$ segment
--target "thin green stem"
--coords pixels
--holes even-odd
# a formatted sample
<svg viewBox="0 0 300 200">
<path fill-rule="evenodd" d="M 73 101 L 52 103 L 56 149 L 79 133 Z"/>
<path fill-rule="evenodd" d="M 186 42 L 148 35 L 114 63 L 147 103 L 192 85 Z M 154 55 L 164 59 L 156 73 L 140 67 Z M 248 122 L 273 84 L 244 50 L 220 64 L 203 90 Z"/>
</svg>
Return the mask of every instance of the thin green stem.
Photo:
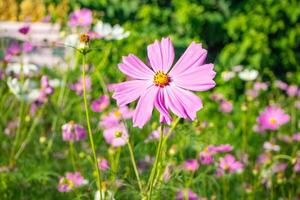
<svg viewBox="0 0 300 200">
<path fill-rule="evenodd" d="M 100 200 L 102 200 L 102 194 L 101 187 L 102 185 L 101 180 L 101 176 L 97 161 L 96 153 L 95 148 L 92 131 L 91 128 L 89 114 L 88 106 L 87 102 L 86 81 L 85 69 L 86 63 L 86 56 L 84 53 L 83 55 L 82 77 L 83 81 L 83 94 L 84 102 L 86 117 L 88 132 L 90 143 L 92 149 L 94 162 L 96 172 L 97 172 L 98 187 L 100 194 Z"/>
<path fill-rule="evenodd" d="M 74 171 L 76 171 L 76 167 L 74 155 L 74 145 L 72 141 L 70 141 L 69 144 L 70 153 L 69 151 L 70 154 L 72 165 Z"/>
<path fill-rule="evenodd" d="M 134 153 L 132 147 L 132 146 L 128 140 L 127 144 L 130 154 L 130 156 L 132 164 L 136 177 L 138 184 L 141 194 L 142 196 L 143 191 L 140 179 L 138 170 L 137 169 L 136 162 L 134 157 Z"/>
<path fill-rule="evenodd" d="M 15 149 L 20 142 L 19 140 L 21 139 L 22 127 L 23 123 L 25 106 L 24 91 L 24 76 L 23 57 L 21 53 L 20 58 L 21 65 L 20 68 L 20 83 L 21 87 L 20 100 L 21 102 L 19 114 L 19 121 L 18 126 L 15 137 L 11 152 L 10 159 L 9 163 L 10 167 L 13 167 L 15 163 L 14 155 L 15 153 Z"/>
<path fill-rule="evenodd" d="M 164 126 L 162 123 L 161 127 L 159 143 L 157 148 L 156 157 L 154 165 L 154 167 L 152 168 L 149 180 L 149 186 L 148 184 L 149 189 L 149 193 L 148 198 L 151 200 L 152 196 L 152 192 L 154 184 L 155 179 L 158 166 L 159 162 L 160 162 L 162 145 L 163 145 Z"/>
</svg>

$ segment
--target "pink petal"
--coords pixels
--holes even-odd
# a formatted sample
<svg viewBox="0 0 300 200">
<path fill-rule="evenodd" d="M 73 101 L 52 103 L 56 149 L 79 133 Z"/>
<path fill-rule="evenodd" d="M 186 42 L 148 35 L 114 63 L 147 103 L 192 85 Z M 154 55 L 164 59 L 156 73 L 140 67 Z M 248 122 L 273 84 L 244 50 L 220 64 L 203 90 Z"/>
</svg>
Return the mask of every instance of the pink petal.
<svg viewBox="0 0 300 200">
<path fill-rule="evenodd" d="M 207 51 L 206 50 L 202 48 L 201 44 L 198 44 L 194 42 L 192 42 L 181 57 L 180 58 L 171 70 L 169 74 L 175 77 L 181 74 L 190 68 L 203 65 L 207 55 Z"/>
<path fill-rule="evenodd" d="M 164 38 L 160 41 L 162 42 L 156 40 L 155 42 L 147 47 L 148 58 L 151 66 L 154 70 L 155 72 L 160 71 L 168 72 L 172 65 L 174 60 L 174 48 L 170 38 Z"/>
<path fill-rule="evenodd" d="M 225 157 L 225 159 L 228 165 L 230 165 L 234 163 L 235 161 L 235 157 L 230 154 L 226 154 Z"/>
<path fill-rule="evenodd" d="M 160 113 L 160 122 L 165 123 L 171 124 L 169 123 L 173 120 L 172 119 L 166 106 L 165 101 L 164 93 L 163 90 L 165 89 L 161 88 L 163 89 L 159 89 L 156 100 L 155 101 L 155 106 Z"/>
<path fill-rule="evenodd" d="M 136 107 L 135 112 L 133 118 L 134 127 L 137 127 L 142 128 L 147 122 L 150 118 L 152 114 L 152 109 L 153 111 L 154 104 L 158 91 L 158 87 L 157 87 L 153 85 L 146 90 L 140 98 Z"/>
<path fill-rule="evenodd" d="M 196 91 L 205 91 L 210 89 L 214 87 L 216 84 L 213 79 L 214 78 L 216 73 L 213 70 L 214 65 L 212 64 L 207 64 L 200 66 L 196 66 L 196 65 L 189 68 L 184 72 L 180 74 L 174 75 L 174 77 L 170 76 L 175 85 L 182 88 L 189 90 Z"/>
<path fill-rule="evenodd" d="M 154 73 L 151 69 L 142 62 L 139 58 L 132 54 L 123 57 L 123 63 L 119 64 L 118 66 L 121 71 L 125 74 L 132 78 L 145 80 L 146 79 L 153 79 Z"/>
<path fill-rule="evenodd" d="M 166 100 L 166 103 L 167 107 L 171 109 L 174 113 L 180 117 L 185 118 L 187 118 L 193 120 L 196 116 L 196 112 L 202 108 L 202 102 L 199 97 L 194 94 L 191 92 L 180 88 L 175 86 L 168 86 L 170 87 L 165 87 L 165 91 L 164 95 Z"/>
<path fill-rule="evenodd" d="M 134 101 L 144 93 L 148 86 L 149 87 L 152 83 L 153 82 L 142 80 L 130 80 L 132 81 L 127 81 L 122 83 L 116 84 L 114 86 L 114 90 L 115 92 L 112 97 L 117 101 L 118 106 L 122 107 Z"/>
</svg>

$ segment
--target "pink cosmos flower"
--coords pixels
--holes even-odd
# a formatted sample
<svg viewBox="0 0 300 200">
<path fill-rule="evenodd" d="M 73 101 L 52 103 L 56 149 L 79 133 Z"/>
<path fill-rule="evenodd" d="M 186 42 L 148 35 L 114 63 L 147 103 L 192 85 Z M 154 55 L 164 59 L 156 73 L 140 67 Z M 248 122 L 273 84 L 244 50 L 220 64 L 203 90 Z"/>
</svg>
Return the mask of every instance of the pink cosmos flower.
<svg viewBox="0 0 300 200">
<path fill-rule="evenodd" d="M 300 142 L 300 133 L 295 133 L 295 135 L 294 133 L 292 137 L 293 141 L 298 142 Z"/>
<path fill-rule="evenodd" d="M 104 158 L 99 158 L 98 161 L 98 165 L 99 169 L 104 171 L 108 169 L 109 169 L 109 165 L 108 161 Z"/>
<path fill-rule="evenodd" d="M 232 103 L 226 100 L 222 100 L 220 103 L 219 108 L 220 111 L 225 113 L 229 113 L 231 112 L 233 108 Z"/>
<path fill-rule="evenodd" d="M 50 86 L 48 77 L 45 74 L 41 79 L 41 88 L 39 92 L 39 94 L 36 100 L 31 104 L 30 111 L 31 114 L 34 114 L 37 108 L 45 103 L 50 95 L 53 94 L 54 90 L 52 86 Z"/>
<path fill-rule="evenodd" d="M 201 164 L 205 165 L 209 165 L 214 163 L 214 160 L 213 153 L 207 150 L 207 147 L 206 150 L 203 151 L 199 153 L 199 159 Z"/>
<path fill-rule="evenodd" d="M 71 85 L 70 88 L 71 90 L 75 91 L 77 95 L 81 96 L 83 93 L 83 80 L 81 76 L 80 78 L 76 83 Z M 87 91 L 91 90 L 91 81 L 90 77 L 86 76 L 88 77 L 85 78 L 86 86 Z"/>
<path fill-rule="evenodd" d="M 183 170 L 187 171 L 192 172 L 196 171 L 199 167 L 199 163 L 198 163 L 197 159 L 189 159 L 191 160 L 186 160 L 183 165 L 183 167 L 182 165 Z"/>
<path fill-rule="evenodd" d="M 198 200 L 198 198 L 199 198 L 197 194 L 192 191 L 191 189 L 183 189 L 179 191 L 178 191 L 175 196 L 175 200 Z"/>
<path fill-rule="evenodd" d="M 87 181 L 81 176 L 80 172 L 76 172 L 72 173 L 71 172 L 67 172 L 65 177 L 59 177 L 59 181 L 58 186 L 57 188 L 59 192 L 68 192 L 83 185 L 87 183 Z"/>
<path fill-rule="evenodd" d="M 293 97 L 297 95 L 298 91 L 298 86 L 296 85 L 292 85 L 288 86 L 288 88 L 286 90 L 287 95 L 291 97 Z"/>
<path fill-rule="evenodd" d="M 23 43 L 23 52 L 26 53 L 31 52 L 32 51 L 34 47 L 30 42 L 26 41 Z"/>
<path fill-rule="evenodd" d="M 92 17 L 92 11 L 86 8 L 82 8 L 84 9 L 77 10 L 71 13 L 69 17 L 69 25 L 72 27 L 81 26 L 79 27 L 84 27 L 89 26 L 92 22 L 93 18 Z"/>
<path fill-rule="evenodd" d="M 24 26 L 20 28 L 19 28 L 18 32 L 19 30 L 19 33 L 26 35 L 30 30 L 30 27 L 27 25 Z"/>
<path fill-rule="evenodd" d="M 273 167 L 272 169 L 273 173 L 276 173 L 285 171 L 285 170 L 287 167 L 288 166 L 287 163 L 281 162 L 280 163 L 276 163 Z"/>
<path fill-rule="evenodd" d="M 261 90 L 266 91 L 268 88 L 268 83 L 264 82 L 255 82 L 253 88 L 254 90 L 259 91 Z"/>
<path fill-rule="evenodd" d="M 91 106 L 92 110 L 92 111 L 97 112 L 101 112 L 105 110 L 109 105 L 110 102 L 109 97 L 110 96 L 104 95 L 103 95 L 99 97 L 99 99 L 93 101 Z"/>
<path fill-rule="evenodd" d="M 119 106 L 123 106 L 139 99 L 135 111 L 133 118 L 133 123 L 135 127 L 142 128 L 150 118 L 154 107 L 160 112 L 160 121 L 170 123 L 172 119 L 169 110 L 176 114 L 177 116 L 191 120 L 195 119 L 197 111 L 202 108 L 202 103 L 198 96 L 189 91 L 205 91 L 214 87 L 216 82 L 212 81 L 216 74 L 213 70 L 214 64 L 204 64 L 208 52 L 199 44 L 192 42 L 185 52 L 171 69 L 174 59 L 174 49 L 170 38 L 164 38 L 160 41 L 156 41 L 147 47 L 148 58 L 149 62 L 148 66 L 142 62 L 139 58 L 132 54 L 123 57 L 123 63 L 118 65 L 119 69 L 128 76 L 132 78 L 132 80 L 117 84 L 113 87 L 115 92 L 113 96 Z"/>
<path fill-rule="evenodd" d="M 108 129 L 119 125 L 123 118 L 124 119 L 128 119 L 132 118 L 133 112 L 134 111 L 130 109 L 126 106 L 116 109 L 105 115 L 101 118 L 100 125 L 101 128 L 105 128 Z"/>
<path fill-rule="evenodd" d="M 226 154 L 225 156 L 220 158 L 219 169 L 223 171 L 224 172 L 234 173 L 243 169 L 244 166 L 243 165 L 241 162 L 237 161 L 236 160 L 234 156 L 230 154 Z"/>
<path fill-rule="evenodd" d="M 248 98 L 253 99 L 255 99 L 258 95 L 258 91 L 253 89 L 248 89 L 247 91 L 246 89 L 246 94 Z"/>
<path fill-rule="evenodd" d="M 14 41 L 15 42 L 12 42 L 8 48 L 6 50 L 6 54 L 10 55 L 14 56 L 12 55 L 16 55 L 20 53 L 21 53 L 21 48 L 18 42 Z"/>
<path fill-rule="evenodd" d="M 212 151 L 216 153 L 220 153 L 229 152 L 233 150 L 233 146 L 229 144 L 222 144 L 218 146 L 210 146 L 208 147 L 210 151 Z"/>
<path fill-rule="evenodd" d="M 298 173 L 300 172 L 300 158 L 297 158 L 296 162 L 293 168 L 294 171 Z"/>
<path fill-rule="evenodd" d="M 124 124 L 120 124 L 120 125 L 107 129 L 105 129 L 103 133 L 105 141 L 109 144 L 113 146 L 114 147 L 124 146 L 127 142 L 129 136 L 128 135 L 127 129 L 125 128 Z"/>
<path fill-rule="evenodd" d="M 272 160 L 272 154 L 268 152 L 269 153 L 263 153 L 259 155 L 256 161 L 257 164 L 260 165 L 266 164 L 271 162 Z"/>
<path fill-rule="evenodd" d="M 210 99 L 214 100 L 214 101 L 218 102 L 224 99 L 225 99 L 223 94 L 215 92 L 210 95 Z"/>
<path fill-rule="evenodd" d="M 70 121 L 70 122 L 62 126 L 62 132 L 63 140 L 66 141 L 75 141 L 84 140 L 86 137 L 86 131 L 81 125 L 77 124 L 73 121 Z"/>
<path fill-rule="evenodd" d="M 259 125 L 263 130 L 267 130 L 267 129 L 271 130 L 275 130 L 279 128 L 281 125 L 285 124 L 290 120 L 290 116 L 284 113 L 284 109 L 283 111 L 281 108 L 274 106 L 268 106 L 264 111 L 260 113 L 260 115 L 257 119 L 257 121 Z"/>
<path fill-rule="evenodd" d="M 280 80 L 276 80 L 275 82 L 275 86 L 280 89 L 282 90 L 286 90 L 288 86 L 288 84 Z"/>
</svg>

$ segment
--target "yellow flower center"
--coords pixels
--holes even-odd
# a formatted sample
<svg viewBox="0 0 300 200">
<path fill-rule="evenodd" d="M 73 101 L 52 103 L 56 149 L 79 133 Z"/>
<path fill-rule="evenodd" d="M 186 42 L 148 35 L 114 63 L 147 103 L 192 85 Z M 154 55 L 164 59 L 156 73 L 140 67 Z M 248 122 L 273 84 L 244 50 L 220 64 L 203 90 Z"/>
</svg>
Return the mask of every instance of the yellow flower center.
<svg viewBox="0 0 300 200">
<path fill-rule="evenodd" d="M 118 131 L 116 131 L 115 134 L 116 137 L 118 138 L 122 136 L 122 132 Z"/>
<path fill-rule="evenodd" d="M 170 80 L 169 76 L 163 72 L 161 71 L 159 71 L 155 74 L 154 79 L 154 83 L 156 86 L 163 87 L 169 84 Z"/>
<path fill-rule="evenodd" d="M 270 118 L 269 122 L 273 125 L 277 123 L 277 120 L 274 118 Z"/>
<path fill-rule="evenodd" d="M 121 112 L 119 111 L 115 111 L 114 113 L 115 117 L 119 118 L 120 116 L 121 118 Z"/>
</svg>

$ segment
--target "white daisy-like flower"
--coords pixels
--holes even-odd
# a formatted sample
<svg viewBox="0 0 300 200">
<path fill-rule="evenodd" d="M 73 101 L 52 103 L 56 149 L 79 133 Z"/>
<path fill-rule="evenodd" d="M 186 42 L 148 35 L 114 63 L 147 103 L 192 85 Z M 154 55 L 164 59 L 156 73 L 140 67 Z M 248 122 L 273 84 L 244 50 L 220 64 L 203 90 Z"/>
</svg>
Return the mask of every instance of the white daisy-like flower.
<svg viewBox="0 0 300 200">
<path fill-rule="evenodd" d="M 24 63 L 23 66 L 20 64 L 22 63 L 9 63 L 6 70 L 6 74 L 8 74 L 8 75 L 12 73 L 15 74 L 19 75 L 21 72 L 22 67 L 23 67 L 23 74 L 26 76 L 31 75 L 37 72 L 38 72 L 38 68 L 37 66 L 33 64 L 29 64 L 28 62 L 28 64 Z"/>
<path fill-rule="evenodd" d="M 110 191 L 106 191 L 102 190 L 101 193 L 102 198 L 101 199 L 111 200 L 115 200 L 113 193 Z M 100 190 L 96 191 L 94 200 L 100 200 L 100 191 L 98 191 Z"/>
<path fill-rule="evenodd" d="M 252 81 L 256 79 L 258 75 L 258 71 L 253 69 L 246 69 L 240 72 L 239 73 L 238 75 L 241 80 L 248 81 Z"/>
<path fill-rule="evenodd" d="M 104 22 L 100 21 L 95 25 L 94 30 L 94 31 L 102 37 L 107 40 L 120 40 L 126 38 L 130 35 L 130 33 L 129 31 L 125 31 L 125 29 L 118 24 L 117 24 L 113 26 L 107 23 L 102 23 Z"/>
<path fill-rule="evenodd" d="M 11 92 L 20 100 L 24 100 L 30 102 L 31 102 L 37 99 L 40 93 L 39 89 L 37 87 L 36 83 L 28 79 L 25 80 L 23 84 L 21 84 L 19 80 L 15 78 L 8 77 L 7 82 L 8 87 L 9 87 Z"/>
</svg>

